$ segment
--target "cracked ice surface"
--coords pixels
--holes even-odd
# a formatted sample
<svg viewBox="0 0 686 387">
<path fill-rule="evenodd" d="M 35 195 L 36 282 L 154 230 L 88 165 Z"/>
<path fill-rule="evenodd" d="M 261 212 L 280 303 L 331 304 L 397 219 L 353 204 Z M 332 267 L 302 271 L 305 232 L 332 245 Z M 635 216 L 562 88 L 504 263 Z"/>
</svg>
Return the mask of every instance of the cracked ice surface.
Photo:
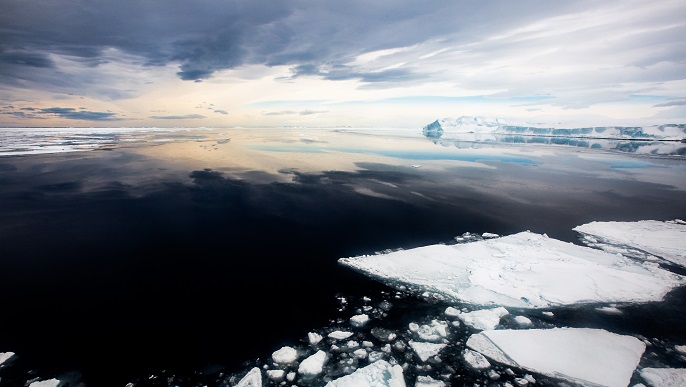
<svg viewBox="0 0 686 387">
<path fill-rule="evenodd" d="M 640 258 L 651 258 L 642 253 L 647 253 L 678 265 L 686 267 L 686 222 L 680 220 L 670 221 L 643 220 L 635 222 L 592 222 L 578 226 L 573 229 L 584 236 L 583 242 L 588 245 L 610 251 L 617 251 L 623 247 L 625 248 L 622 254 Z"/>
<path fill-rule="evenodd" d="M 456 245 L 433 245 L 383 254 L 338 259 L 340 263 L 396 288 L 407 289 L 419 294 L 428 293 L 438 298 L 459 303 L 463 302 L 479 305 L 496 305 L 508 307 L 540 308 L 574 304 L 604 302 L 639 302 L 660 301 L 672 288 L 685 284 L 685 277 L 667 271 L 650 262 L 639 263 L 623 256 L 550 238 L 546 236 L 526 231 L 503 237 Z"/>
<path fill-rule="evenodd" d="M 468 347 L 483 354 L 497 362 L 585 385 L 592 384 L 613 387 L 626 387 L 629 383 L 633 373 L 647 345 L 640 340 L 631 336 L 620 335 L 600 329 L 580 328 L 554 328 L 552 329 L 500 330 L 485 331 L 471 336 L 466 343 Z"/>
</svg>

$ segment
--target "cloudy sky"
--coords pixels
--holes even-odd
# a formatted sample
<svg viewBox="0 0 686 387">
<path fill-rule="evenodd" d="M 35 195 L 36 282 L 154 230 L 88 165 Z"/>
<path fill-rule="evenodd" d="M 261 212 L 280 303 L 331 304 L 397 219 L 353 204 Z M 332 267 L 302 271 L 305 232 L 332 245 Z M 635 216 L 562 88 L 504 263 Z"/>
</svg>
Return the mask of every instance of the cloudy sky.
<svg viewBox="0 0 686 387">
<path fill-rule="evenodd" d="M 160 126 L 249 127 L 278 125 L 420 127 L 435 119 L 463 115 L 480 115 L 565 121 L 618 119 L 686 122 L 686 3 L 682 0 L 563 1 L 457 0 L 434 1 L 304 0 L 274 1 L 240 0 L 117 0 L 0 0 L 0 126 Z"/>
</svg>

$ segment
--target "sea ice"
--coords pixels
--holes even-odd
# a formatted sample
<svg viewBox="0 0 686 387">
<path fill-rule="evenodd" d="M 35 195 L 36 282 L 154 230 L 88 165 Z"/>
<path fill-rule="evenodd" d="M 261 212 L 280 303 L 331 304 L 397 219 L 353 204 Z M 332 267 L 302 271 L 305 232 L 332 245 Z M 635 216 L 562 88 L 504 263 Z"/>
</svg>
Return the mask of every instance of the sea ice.
<svg viewBox="0 0 686 387">
<path fill-rule="evenodd" d="M 442 344 L 423 342 L 409 341 L 409 345 L 418 356 L 422 362 L 426 362 L 430 358 L 437 355 L 442 349 L 446 347 L 446 344 Z"/>
<path fill-rule="evenodd" d="M 254 366 L 236 385 L 236 387 L 262 387 L 262 375 L 260 369 Z"/>
<path fill-rule="evenodd" d="M 345 339 L 353 335 L 353 333 L 344 331 L 337 330 L 332 332 L 328 334 L 328 337 L 338 340 Z"/>
<path fill-rule="evenodd" d="M 318 375 L 323 372 L 323 367 L 327 360 L 328 356 L 326 352 L 319 350 L 315 354 L 311 355 L 305 359 L 301 362 L 298 369 L 298 373 L 304 376 L 308 376 L 309 377 Z"/>
<path fill-rule="evenodd" d="M 478 310 L 465 313 L 459 313 L 457 316 L 464 324 L 479 330 L 494 330 L 499 324 L 501 317 L 508 315 L 509 313 L 505 308 L 501 307 Z"/>
<path fill-rule="evenodd" d="M 489 361 L 480 353 L 470 349 L 465 349 L 463 352 L 463 357 L 466 363 L 470 365 L 473 369 L 483 369 L 490 368 L 491 365 Z"/>
<path fill-rule="evenodd" d="M 402 368 L 398 365 L 392 365 L 384 360 L 379 360 L 375 362 L 357 370 L 350 374 L 334 380 L 326 384 L 326 387 L 406 387 Z"/>
<path fill-rule="evenodd" d="M 686 386 L 686 369 L 682 368 L 674 369 L 676 368 L 643 368 L 640 372 L 641 377 L 652 387 L 663 387 Z"/>
<path fill-rule="evenodd" d="M 15 355 L 14 352 L 4 352 L 0 353 L 0 365 L 1 365 L 5 362 L 11 358 Z"/>
<path fill-rule="evenodd" d="M 584 385 L 593 384 L 605 386 L 626 387 L 646 347 L 645 343 L 634 337 L 617 334 L 600 329 L 582 328 L 554 328 L 550 329 L 506 330 L 491 330 L 472 335 L 467 342 L 468 347 L 483 354 L 496 362 Z"/>
<path fill-rule="evenodd" d="M 418 375 L 415 385 L 415 387 L 446 387 L 446 384 L 442 381 L 434 379 L 428 376 L 424 376 L 420 375 L 419 377 Z"/>
<path fill-rule="evenodd" d="M 298 357 L 297 350 L 289 346 L 285 346 L 280 349 L 272 353 L 272 359 L 275 363 L 280 364 L 287 365 L 292 363 L 296 361 Z"/>
<path fill-rule="evenodd" d="M 678 220 L 669 221 L 643 220 L 635 222 L 592 222 L 578 226 L 573 229 L 584 236 L 584 242 L 591 246 L 606 249 L 611 249 L 617 246 L 630 248 L 626 253 L 641 258 L 644 252 L 658 257 L 681 266 L 686 266 L 686 222 Z"/>
<path fill-rule="evenodd" d="M 50 380 L 39 381 L 33 382 L 29 384 L 29 387 L 57 387 L 60 383 L 61 382 L 57 379 L 48 379 Z"/>
<path fill-rule="evenodd" d="M 369 256 L 362 256 L 338 259 L 340 263 L 396 288 L 409 290 L 419 294 L 428 294 L 448 301 L 469 303 L 479 305 L 496 305 L 508 307 L 538 308 L 583 303 L 606 303 L 659 301 L 673 288 L 686 283 L 686 278 L 672 273 L 650 263 L 640 263 L 625 257 L 595 249 L 557 240 L 546 236 L 527 231 L 507 236 L 462 244 L 448 245 L 439 244 Z"/>
</svg>

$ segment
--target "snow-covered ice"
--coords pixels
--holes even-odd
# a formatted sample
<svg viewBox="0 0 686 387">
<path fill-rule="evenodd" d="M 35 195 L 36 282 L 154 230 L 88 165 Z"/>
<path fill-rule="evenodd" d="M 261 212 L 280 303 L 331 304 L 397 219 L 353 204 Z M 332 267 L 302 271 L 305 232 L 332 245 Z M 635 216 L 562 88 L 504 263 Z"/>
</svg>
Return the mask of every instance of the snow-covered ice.
<svg viewBox="0 0 686 387">
<path fill-rule="evenodd" d="M 336 330 L 338 331 L 334 331 L 328 334 L 328 337 L 339 340 L 345 339 L 353 335 L 353 333 L 351 332 L 342 331 Z"/>
<path fill-rule="evenodd" d="M 490 368 L 491 366 L 490 362 L 480 353 L 476 351 L 469 349 L 465 349 L 463 352 L 463 358 L 467 364 L 471 367 L 475 369 L 483 369 Z"/>
<path fill-rule="evenodd" d="M 560 378 L 576 383 L 586 384 L 593 383 L 604 386 L 626 387 L 646 348 L 645 343 L 632 336 L 620 335 L 600 329 L 582 328 L 553 328 L 551 329 L 504 330 L 484 331 L 470 336 L 467 342 L 468 347 L 483 354 L 494 361 L 556 378 Z"/>
<path fill-rule="evenodd" d="M 42 381 L 37 381 L 30 383 L 28 387 L 55 387 L 59 386 L 60 382 L 60 380 L 56 379 L 50 379 Z"/>
<path fill-rule="evenodd" d="M 676 264 L 686 267 L 686 222 L 679 220 L 669 221 L 643 220 L 635 222 L 592 222 L 578 226 L 573 229 L 584 236 L 583 242 L 591 246 L 616 251 L 617 246 L 627 248 L 622 254 L 644 259 L 644 252 Z"/>
<path fill-rule="evenodd" d="M 464 324 L 478 330 L 494 330 L 499 324 L 501 318 L 509 314 L 509 312 L 504 307 L 497 307 L 497 308 L 477 310 L 472 312 L 460 313 L 457 316 Z"/>
<path fill-rule="evenodd" d="M 418 375 L 415 385 L 415 387 L 446 387 L 446 385 L 444 381 L 433 379 L 432 377 L 428 376 L 424 376 L 420 375 L 419 377 Z"/>
<path fill-rule="evenodd" d="M 272 359 L 275 363 L 280 364 L 291 364 L 297 360 L 298 356 L 297 350 L 289 346 L 285 346 L 272 353 Z"/>
<path fill-rule="evenodd" d="M 629 258 L 595 249 L 557 240 L 543 235 L 527 231 L 507 236 L 468 243 L 452 245 L 439 244 L 381 254 L 338 259 L 339 263 L 364 273 L 391 286 L 412 291 L 418 294 L 428 294 L 445 301 L 462 302 L 480 305 L 498 305 L 508 307 L 538 308 L 585 303 L 610 303 L 659 301 L 673 288 L 686 283 L 685 278 L 660 268 L 656 264 L 635 262 Z"/>
<path fill-rule="evenodd" d="M 329 355 L 325 352 L 319 349 L 315 354 L 311 355 L 305 359 L 301 362 L 298 368 L 298 373 L 304 376 L 309 377 L 315 376 L 321 374 L 323 371 L 324 364 L 325 364 Z"/>
<path fill-rule="evenodd" d="M 248 372 L 238 383 L 235 387 L 262 387 L 262 375 L 260 369 L 256 367 L 252 367 Z"/>
<path fill-rule="evenodd" d="M 379 360 L 375 362 L 357 370 L 350 374 L 334 380 L 326 384 L 326 387 L 404 387 L 406 386 L 402 368 L 398 365 L 392 365 L 388 362 L 384 360 Z"/>
<path fill-rule="evenodd" d="M 3 352 L 1 353 L 0 354 L 0 366 L 15 355 L 14 352 Z"/>
<path fill-rule="evenodd" d="M 652 387 L 667 387 L 686 386 L 686 369 L 682 368 L 644 368 L 640 370 L 640 376 Z"/>
<path fill-rule="evenodd" d="M 409 341 L 410 348 L 415 352 L 422 362 L 426 362 L 430 358 L 437 355 L 442 349 L 446 347 L 446 344 L 442 344 L 426 342 Z"/>
</svg>

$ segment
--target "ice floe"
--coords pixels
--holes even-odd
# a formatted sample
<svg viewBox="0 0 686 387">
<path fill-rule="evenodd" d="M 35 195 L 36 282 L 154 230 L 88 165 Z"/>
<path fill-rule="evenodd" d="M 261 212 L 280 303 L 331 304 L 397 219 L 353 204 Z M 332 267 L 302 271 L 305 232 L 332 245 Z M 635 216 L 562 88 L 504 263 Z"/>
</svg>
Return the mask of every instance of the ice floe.
<svg viewBox="0 0 686 387">
<path fill-rule="evenodd" d="M 625 255 L 648 260 L 654 256 L 681 266 L 686 266 L 686 222 L 679 220 L 669 221 L 643 220 L 635 222 L 592 222 L 578 226 L 573 229 L 584 236 L 583 242 L 590 246 L 613 252 L 619 252 Z"/>
<path fill-rule="evenodd" d="M 409 290 L 419 294 L 427 294 L 446 301 L 479 305 L 497 305 L 507 307 L 540 308 L 583 303 L 611 303 L 660 301 L 672 288 L 685 284 L 685 278 L 665 270 L 650 262 L 641 263 L 619 255 L 554 239 L 543 235 L 527 231 L 507 236 L 474 242 L 452 245 L 439 244 L 379 254 L 338 259 L 340 263 L 396 288 Z"/>
<path fill-rule="evenodd" d="M 640 372 L 640 376 L 652 387 L 665 387 L 686 386 L 686 368 L 643 368 Z"/>
<path fill-rule="evenodd" d="M 400 387 L 406 387 L 402 368 L 398 365 L 392 365 L 388 362 L 384 360 L 379 360 L 355 371 L 355 372 L 332 381 L 326 384 L 326 387 Z"/>
<path fill-rule="evenodd" d="M 593 384 L 605 386 L 627 387 L 646 347 L 645 343 L 632 336 L 620 335 L 600 329 L 582 328 L 553 328 L 551 329 L 504 330 L 485 331 L 472 335 L 467 342 L 468 347 L 481 353 L 496 362 L 584 385 Z"/>
<path fill-rule="evenodd" d="M 472 312 L 460 313 L 457 316 L 464 324 L 478 330 L 491 330 L 496 328 L 499 324 L 501 318 L 509 314 L 509 312 L 504 307 L 497 307 L 497 308 L 477 310 Z"/>
<path fill-rule="evenodd" d="M 236 387 L 262 387 L 262 375 L 260 369 L 256 367 L 251 368 L 247 374 L 239 381 Z"/>
</svg>

